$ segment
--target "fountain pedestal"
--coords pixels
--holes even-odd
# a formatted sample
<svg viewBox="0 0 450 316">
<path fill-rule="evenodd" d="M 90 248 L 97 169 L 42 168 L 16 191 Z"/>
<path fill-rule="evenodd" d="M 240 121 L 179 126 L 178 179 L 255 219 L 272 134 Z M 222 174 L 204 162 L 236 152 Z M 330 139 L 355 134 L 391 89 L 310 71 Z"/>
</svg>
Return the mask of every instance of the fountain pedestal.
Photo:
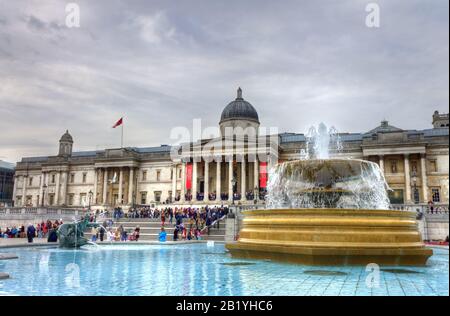
<svg viewBox="0 0 450 316">
<path fill-rule="evenodd" d="M 373 263 L 381 265 L 425 265 L 427 260 L 432 254 L 432 250 L 425 247 L 418 229 L 414 212 L 388 210 L 338 209 L 325 208 L 323 209 L 282 209 L 245 211 L 242 228 L 237 242 L 227 244 L 226 248 L 230 251 L 233 257 L 261 259 L 269 259 L 313 265 L 357 265 Z"/>
</svg>

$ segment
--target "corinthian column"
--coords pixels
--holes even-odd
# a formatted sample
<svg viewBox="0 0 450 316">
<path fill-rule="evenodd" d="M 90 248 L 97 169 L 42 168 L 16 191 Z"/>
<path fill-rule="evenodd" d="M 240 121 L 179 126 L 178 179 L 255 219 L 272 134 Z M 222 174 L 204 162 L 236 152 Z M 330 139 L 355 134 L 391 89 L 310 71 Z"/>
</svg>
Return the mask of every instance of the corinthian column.
<svg viewBox="0 0 450 316">
<path fill-rule="evenodd" d="M 197 199 L 197 163 L 194 158 L 192 163 L 193 167 L 192 176 L 192 198 L 195 202 Z"/>
<path fill-rule="evenodd" d="M 209 166 L 209 162 L 207 161 L 205 161 L 205 165 L 204 180 L 204 201 L 209 201 Z"/>
<path fill-rule="evenodd" d="M 231 201 L 233 200 L 233 186 L 232 182 L 233 178 L 233 157 L 230 158 L 228 165 L 228 200 Z"/>
<path fill-rule="evenodd" d="M 411 190 L 410 171 L 409 160 L 409 156 L 410 155 L 406 154 L 404 156 L 404 169 L 405 179 L 406 199 L 406 203 L 411 203 Z"/>
<path fill-rule="evenodd" d="M 428 189 L 427 178 L 426 163 L 426 159 L 425 154 L 422 154 L 421 157 L 421 174 L 422 182 L 423 198 L 423 202 L 428 202 Z"/>
<path fill-rule="evenodd" d="M 108 172 L 107 168 L 104 168 L 103 171 L 103 201 L 103 205 L 106 205 L 107 203 L 107 192 L 108 176 Z"/>
<path fill-rule="evenodd" d="M 119 194 L 119 198 L 118 202 L 120 206 L 121 205 L 123 204 L 123 172 L 123 167 L 120 167 L 119 178 L 119 191 L 118 196 Z"/>
<path fill-rule="evenodd" d="M 182 175 L 181 192 L 181 196 L 180 200 L 181 202 L 185 202 L 186 186 L 186 164 L 183 160 L 182 162 Z"/>
<path fill-rule="evenodd" d="M 128 197 L 128 204 L 131 205 L 133 204 L 133 199 L 134 181 L 134 168 L 132 167 L 130 167 L 129 172 L 129 180 Z"/>
<path fill-rule="evenodd" d="M 216 202 L 221 201 L 221 160 L 220 162 L 218 157 L 218 161 L 216 163 Z"/>
<path fill-rule="evenodd" d="M 246 196 L 246 167 L 245 154 L 242 158 L 241 165 L 241 200 L 244 201 Z"/>
<path fill-rule="evenodd" d="M 56 176 L 56 180 L 55 195 L 55 202 L 54 200 L 55 205 L 59 205 L 59 200 L 60 184 L 60 178 L 61 174 L 59 170 Z"/>
</svg>

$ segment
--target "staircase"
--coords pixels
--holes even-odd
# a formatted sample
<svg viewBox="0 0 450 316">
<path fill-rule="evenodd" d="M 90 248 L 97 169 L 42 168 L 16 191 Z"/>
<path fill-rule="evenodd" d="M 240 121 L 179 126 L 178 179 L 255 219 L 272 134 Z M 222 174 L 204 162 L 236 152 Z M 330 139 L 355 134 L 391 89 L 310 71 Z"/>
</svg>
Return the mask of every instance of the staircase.
<svg viewBox="0 0 450 316">
<path fill-rule="evenodd" d="M 121 224 L 130 236 L 138 225 L 140 228 L 140 234 L 139 241 L 159 241 L 159 234 L 161 230 L 161 219 L 145 218 L 122 218 L 117 220 L 113 220 L 114 223 L 112 228 L 113 233 Z M 173 241 L 174 223 L 172 224 L 166 221 L 164 227 L 167 234 L 166 239 L 168 241 Z M 92 235 L 91 229 L 88 229 L 84 234 L 86 238 L 91 239 Z M 101 219 L 100 224 L 104 222 L 107 219 Z M 105 241 L 106 239 L 106 232 L 105 234 Z"/>
<path fill-rule="evenodd" d="M 132 234 L 138 225 L 140 228 L 140 241 L 158 241 L 161 228 L 161 219 L 145 218 L 121 218 L 113 221 L 112 231 L 114 232 L 121 224 L 128 233 L 128 236 Z M 207 228 L 202 231 L 202 240 L 225 241 L 225 220 L 220 220 L 209 227 L 209 234 Z M 172 242 L 175 225 L 175 218 L 173 223 L 166 221 L 164 226 L 167 234 L 166 240 Z M 85 237 L 91 240 L 93 234 L 91 229 L 89 229 L 84 232 Z M 98 219 L 98 223 L 102 224 L 107 218 Z M 106 234 L 105 232 L 104 243 L 106 240 Z M 181 239 L 181 233 L 178 238 Z"/>
</svg>

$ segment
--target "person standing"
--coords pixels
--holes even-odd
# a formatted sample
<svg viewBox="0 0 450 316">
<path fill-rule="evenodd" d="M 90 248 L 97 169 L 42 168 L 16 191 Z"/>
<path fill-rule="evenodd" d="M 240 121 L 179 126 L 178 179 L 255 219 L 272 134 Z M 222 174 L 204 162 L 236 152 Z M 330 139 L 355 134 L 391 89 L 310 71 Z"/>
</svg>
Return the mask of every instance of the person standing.
<svg viewBox="0 0 450 316">
<path fill-rule="evenodd" d="M 34 226 L 30 223 L 27 228 L 27 234 L 28 242 L 31 243 L 32 243 L 36 233 L 36 230 Z"/>
</svg>

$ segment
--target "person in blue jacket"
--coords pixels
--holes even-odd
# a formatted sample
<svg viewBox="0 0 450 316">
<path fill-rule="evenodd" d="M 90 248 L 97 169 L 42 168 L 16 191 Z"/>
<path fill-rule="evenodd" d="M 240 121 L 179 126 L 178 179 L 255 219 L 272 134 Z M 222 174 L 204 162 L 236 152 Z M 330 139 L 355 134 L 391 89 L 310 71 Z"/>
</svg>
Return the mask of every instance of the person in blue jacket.
<svg viewBox="0 0 450 316">
<path fill-rule="evenodd" d="M 31 243 L 32 243 L 35 236 L 36 231 L 35 227 L 31 224 L 29 224 L 29 226 L 27 228 L 27 234 L 28 242 Z"/>
<path fill-rule="evenodd" d="M 164 228 L 165 227 L 161 227 L 161 232 L 159 234 L 159 241 L 161 242 L 165 242 L 166 240 L 167 234 Z"/>
</svg>

